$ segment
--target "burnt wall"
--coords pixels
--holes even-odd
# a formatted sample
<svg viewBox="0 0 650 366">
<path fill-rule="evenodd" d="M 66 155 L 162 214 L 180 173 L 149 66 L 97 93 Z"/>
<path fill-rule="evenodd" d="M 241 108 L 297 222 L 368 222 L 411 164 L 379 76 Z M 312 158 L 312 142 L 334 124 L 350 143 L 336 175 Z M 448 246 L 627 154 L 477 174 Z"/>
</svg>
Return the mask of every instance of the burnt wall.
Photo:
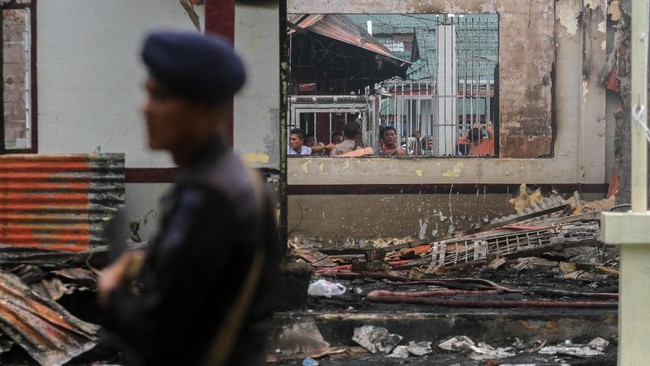
<svg viewBox="0 0 650 366">
<path fill-rule="evenodd" d="M 593 193 L 592 199 L 602 198 L 607 189 L 604 183 L 612 173 L 605 165 L 606 145 L 614 142 L 606 139 L 605 87 L 598 80 L 599 73 L 604 69 L 607 50 L 606 30 L 615 26 L 607 22 L 607 2 L 603 0 L 532 0 L 364 1 L 330 0 L 318 3 L 307 0 L 288 0 L 288 13 L 499 13 L 499 117 L 500 158 L 374 158 L 348 159 L 301 157 L 287 160 L 289 230 L 294 234 L 352 237 L 393 237 L 418 236 L 425 221 L 427 237 L 435 230 L 442 234 L 451 227 L 450 217 L 454 217 L 453 230 L 463 230 L 482 221 L 513 212 L 507 201 L 513 195 L 509 192 L 490 192 L 477 204 L 476 195 L 469 191 L 457 192 L 464 187 L 506 186 L 517 187 L 524 182 L 530 187 L 547 186 L 569 195 L 575 190 L 580 194 Z M 401 194 L 401 187 L 409 188 L 418 185 L 429 187 L 453 187 L 453 191 L 428 189 L 421 194 Z M 353 194 L 371 186 L 390 188 L 389 195 Z"/>
<path fill-rule="evenodd" d="M 527 2 L 519 1 L 517 6 L 504 2 L 498 7 L 501 18 L 499 33 L 500 43 L 499 52 L 500 78 L 499 103 L 500 117 L 499 121 L 500 157 L 531 158 L 550 155 L 553 131 L 552 126 L 551 99 L 552 81 L 551 74 L 555 56 L 554 37 L 554 2 L 545 0 L 531 0 Z"/>
<path fill-rule="evenodd" d="M 516 213 L 507 200 L 512 197 L 507 194 L 482 194 L 477 186 L 477 194 L 460 194 L 452 188 L 445 194 L 376 194 L 354 195 L 299 195 L 289 196 L 289 214 L 288 218 L 289 238 L 317 236 L 327 244 L 338 246 L 348 244 L 352 241 L 379 238 L 396 238 L 409 237 L 422 239 L 442 236 L 449 233 L 456 233 L 485 224 L 494 218 Z"/>
</svg>

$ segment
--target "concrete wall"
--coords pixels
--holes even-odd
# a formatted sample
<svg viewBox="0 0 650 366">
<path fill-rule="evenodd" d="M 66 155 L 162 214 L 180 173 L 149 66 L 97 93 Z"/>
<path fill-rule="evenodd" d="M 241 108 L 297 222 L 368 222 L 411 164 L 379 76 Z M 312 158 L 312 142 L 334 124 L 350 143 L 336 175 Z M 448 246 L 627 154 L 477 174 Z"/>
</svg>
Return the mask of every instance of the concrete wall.
<svg viewBox="0 0 650 366">
<path fill-rule="evenodd" d="M 289 196 L 289 240 L 298 237 L 310 237 L 317 240 L 322 240 L 326 246 L 340 246 L 353 245 L 357 240 L 361 243 L 378 238 L 411 238 L 424 239 L 456 233 L 485 224 L 495 217 L 510 215 L 512 210 L 506 195 L 477 192 L 473 194 L 452 194 L 409 194 L 405 195 L 385 194 L 351 195 L 317 195 L 307 196 L 297 195 Z"/>
<path fill-rule="evenodd" d="M 606 40 L 606 2 L 602 0 L 519 0 L 381 1 L 374 0 L 350 2 L 342 0 L 315 3 L 309 0 L 288 0 L 288 13 L 498 13 L 500 17 L 499 63 L 500 67 L 500 159 L 472 158 L 341 159 L 329 158 L 298 158 L 288 160 L 288 177 L 289 191 L 301 192 L 299 196 L 289 198 L 289 228 L 307 235 L 317 235 L 317 231 L 303 224 L 318 221 L 321 227 L 334 227 L 348 216 L 346 211 L 336 209 L 351 201 L 355 202 L 363 213 L 368 201 L 375 207 L 378 200 L 348 195 L 331 196 L 326 208 L 313 204 L 321 201 L 318 190 L 330 186 L 346 185 L 340 191 L 365 185 L 383 185 L 389 188 L 384 196 L 388 200 L 410 200 L 399 194 L 399 186 L 406 185 L 412 193 L 419 184 L 423 186 L 422 194 L 434 193 L 429 186 L 463 187 L 460 191 L 467 192 L 473 184 L 480 191 L 496 185 L 502 193 L 502 203 L 508 200 L 507 190 L 520 184 L 574 187 L 582 185 L 598 185 L 607 181 L 611 172 L 606 169 L 606 142 L 606 111 L 606 95 L 604 87 L 598 84 L 598 76 L 605 64 Z M 441 199 L 426 200 L 416 209 L 408 209 L 409 205 L 376 207 L 375 211 L 396 211 L 396 215 L 409 216 L 412 223 L 427 220 L 435 226 L 444 224 L 433 215 L 422 213 L 442 210 Z M 474 195 L 466 195 L 455 214 L 470 217 Z M 386 231 L 373 229 L 369 225 L 366 231 L 350 231 L 341 226 L 339 232 L 370 236 L 377 234 L 386 235 Z M 389 234 L 394 236 L 413 235 L 413 225 L 405 225 L 403 231 L 398 227 Z M 484 207 L 484 212 L 491 217 L 497 216 Z"/>
</svg>

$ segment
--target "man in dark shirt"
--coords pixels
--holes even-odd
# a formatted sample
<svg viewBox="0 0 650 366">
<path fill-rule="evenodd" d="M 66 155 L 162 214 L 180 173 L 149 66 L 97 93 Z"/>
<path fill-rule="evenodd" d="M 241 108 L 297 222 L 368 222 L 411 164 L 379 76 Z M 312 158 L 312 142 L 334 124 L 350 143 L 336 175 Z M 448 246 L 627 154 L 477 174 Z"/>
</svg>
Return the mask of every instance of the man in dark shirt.
<svg viewBox="0 0 650 366">
<path fill-rule="evenodd" d="M 343 142 L 336 144 L 329 154 L 332 156 L 340 156 L 344 154 L 355 150 L 360 147 L 357 141 L 359 137 L 360 131 L 359 125 L 355 122 L 351 122 L 346 124 L 343 128 L 343 132 L 345 139 Z"/>
<path fill-rule="evenodd" d="M 381 156 L 405 156 L 406 154 L 404 150 L 399 146 L 398 141 L 398 137 L 396 133 L 396 129 L 392 126 L 388 126 L 384 128 L 383 141 L 384 146 L 382 148 Z"/>
<path fill-rule="evenodd" d="M 259 178 L 231 152 L 222 135 L 226 103 L 245 83 L 245 71 L 242 61 L 227 42 L 215 36 L 191 32 L 160 31 L 152 33 L 146 38 L 141 56 L 150 73 L 145 85 L 147 98 L 143 108 L 150 149 L 169 151 L 181 170 L 175 186 L 162 202 L 162 216 L 158 231 L 145 254 L 128 252 L 102 272 L 98 281 L 98 299 L 104 310 L 105 327 L 119 338 L 124 346 L 125 363 L 132 365 L 264 365 L 264 341 L 269 331 L 280 253 L 273 212 Z M 142 269 L 137 275 L 132 275 L 139 262 Z"/>
</svg>

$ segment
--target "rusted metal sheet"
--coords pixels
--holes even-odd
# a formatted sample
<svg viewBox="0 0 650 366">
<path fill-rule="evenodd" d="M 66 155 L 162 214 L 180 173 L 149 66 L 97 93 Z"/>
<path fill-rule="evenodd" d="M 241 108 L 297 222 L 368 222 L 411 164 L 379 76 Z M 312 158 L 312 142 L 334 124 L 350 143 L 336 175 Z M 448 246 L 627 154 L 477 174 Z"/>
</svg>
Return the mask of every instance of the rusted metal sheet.
<svg viewBox="0 0 650 366">
<path fill-rule="evenodd" d="M 41 297 L 17 277 L 6 272 L 0 271 L 0 330 L 23 348 L 41 365 L 60 365 L 95 346 L 98 339 L 99 326 L 79 320 L 54 301 Z"/>
<path fill-rule="evenodd" d="M 0 156 L 0 244 L 77 251 L 86 250 L 91 246 L 103 244 L 102 231 L 105 224 L 114 213 L 117 206 L 124 203 L 124 154 L 90 154 L 88 155 L 8 155 Z"/>
</svg>

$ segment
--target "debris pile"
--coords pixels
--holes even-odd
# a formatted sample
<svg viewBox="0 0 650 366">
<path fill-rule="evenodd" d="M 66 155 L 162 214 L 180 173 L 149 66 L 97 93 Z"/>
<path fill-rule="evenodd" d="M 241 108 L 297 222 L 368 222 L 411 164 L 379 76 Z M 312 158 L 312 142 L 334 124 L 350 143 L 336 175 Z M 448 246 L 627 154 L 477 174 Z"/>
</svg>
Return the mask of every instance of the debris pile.
<svg viewBox="0 0 650 366">
<path fill-rule="evenodd" d="M 344 310 L 352 314 L 357 311 L 375 311 L 426 312 L 425 308 L 438 309 L 450 308 L 565 309 L 607 309 L 614 312 L 618 306 L 618 274 L 619 260 L 617 248 L 600 243 L 600 211 L 614 208 L 614 198 L 590 203 L 581 202 L 577 196 L 568 201 L 556 196 L 545 198 L 534 192 L 516 199 L 517 213 L 490 221 L 484 226 L 471 228 L 467 231 L 425 240 L 414 240 L 397 243 L 384 241 L 377 245 L 361 247 L 327 248 L 312 242 L 309 246 L 298 239 L 289 244 L 298 262 L 308 263 L 314 267 L 313 281 L 325 280 L 348 291 L 330 297 L 310 296 L 308 302 L 309 311 Z M 543 337 L 532 337 L 529 342 L 496 339 L 477 343 L 466 337 L 455 337 L 443 340 L 405 339 L 371 323 L 355 327 L 351 339 L 375 357 L 419 357 L 438 352 L 460 352 L 473 360 L 515 359 L 523 353 L 559 359 L 563 357 L 584 358 L 602 355 L 607 348 L 610 358 L 616 347 L 608 347 L 609 341 L 599 338 L 583 343 L 569 341 L 548 347 Z M 349 343 L 345 354 L 357 353 Z"/>
<path fill-rule="evenodd" d="M 453 360 L 455 365 L 530 365 L 532 360 L 541 364 L 560 364 L 564 365 L 575 364 L 575 360 L 586 361 L 580 364 L 589 365 L 591 361 L 602 365 L 602 356 L 609 350 L 610 342 L 598 336 L 586 343 L 575 343 L 570 339 L 547 346 L 547 340 L 533 340 L 527 341 L 517 338 L 500 342 L 498 346 L 483 342 L 477 342 L 466 336 L 456 336 L 437 341 L 405 341 L 401 335 L 391 333 L 386 328 L 367 325 L 355 328 L 352 341 L 362 347 L 332 347 L 324 341 L 314 323 L 306 323 L 297 329 L 285 330 L 284 334 L 290 333 L 296 344 L 301 344 L 299 353 L 293 355 L 293 359 L 303 359 L 303 365 L 320 365 L 319 359 L 328 356 L 328 360 L 321 360 L 323 365 L 353 365 L 371 364 L 394 365 L 393 359 L 409 359 L 408 363 L 412 365 L 448 364 Z M 285 348 L 276 350 L 276 353 L 267 357 L 267 362 L 285 365 L 294 365 L 291 355 Z M 350 361 L 351 356 L 356 356 L 359 362 Z M 457 361 L 466 358 L 467 362 Z M 305 348 L 308 343 L 313 344 Z"/>
<path fill-rule="evenodd" d="M 87 361 L 97 361 L 87 354 L 98 344 L 101 337 L 101 329 L 98 325 L 98 309 L 95 299 L 96 275 L 95 268 L 100 267 L 106 263 L 109 250 L 105 247 L 97 247 L 81 252 L 72 252 L 47 249 L 10 246 L 0 246 L 0 364 L 30 364 L 35 362 L 41 365 L 59 365 L 89 357 Z M 133 248 L 145 245 L 135 244 Z"/>
</svg>

